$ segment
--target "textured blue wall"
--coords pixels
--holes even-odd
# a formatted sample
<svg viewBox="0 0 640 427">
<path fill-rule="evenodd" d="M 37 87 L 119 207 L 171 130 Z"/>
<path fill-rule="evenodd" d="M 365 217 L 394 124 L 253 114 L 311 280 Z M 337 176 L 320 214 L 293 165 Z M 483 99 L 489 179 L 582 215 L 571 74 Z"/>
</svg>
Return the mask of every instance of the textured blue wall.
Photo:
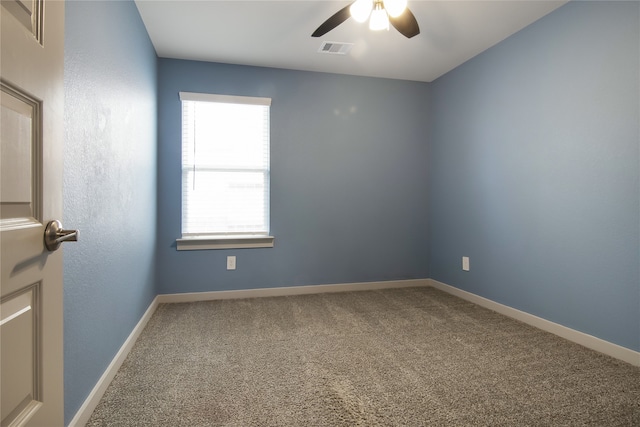
<svg viewBox="0 0 640 427">
<path fill-rule="evenodd" d="M 639 2 L 571 2 L 434 82 L 430 88 L 432 105 L 429 167 L 430 274 L 432 278 L 635 350 L 640 350 L 640 281 L 639 74 Z M 471 272 L 461 271 L 461 256 L 470 256 Z"/>
<path fill-rule="evenodd" d="M 427 151 L 427 84 L 421 83 L 165 59 L 159 59 L 158 285 L 158 293 L 171 293 L 355 282 L 428 277 L 426 165 Z M 271 97 L 271 234 L 275 236 L 275 247 L 267 249 L 176 251 L 175 244 L 181 229 L 181 124 L 179 91 Z M 226 271 L 226 255 L 237 255 L 237 271 Z"/>
<path fill-rule="evenodd" d="M 81 229 L 80 242 L 65 247 L 65 421 L 69 422 L 156 294 L 431 277 L 491 299 L 639 351 L 640 306 L 639 45 L 639 3 L 571 3 L 430 84 L 161 59 L 156 80 L 156 58 L 133 2 L 67 2 L 65 69 L 65 226 Z M 276 236 L 276 248 L 177 252 L 174 243 L 180 232 L 180 91 L 272 97 L 272 234 Z M 226 255 L 238 255 L 237 271 L 225 271 Z M 461 272 L 460 257 L 471 256 L 471 272 Z"/>
<path fill-rule="evenodd" d="M 133 2 L 71 1 L 66 3 L 65 98 L 64 226 L 80 229 L 79 242 L 64 247 L 65 291 L 65 424 L 70 421 L 155 296 L 156 164 L 156 110 L 156 56 Z"/>
</svg>

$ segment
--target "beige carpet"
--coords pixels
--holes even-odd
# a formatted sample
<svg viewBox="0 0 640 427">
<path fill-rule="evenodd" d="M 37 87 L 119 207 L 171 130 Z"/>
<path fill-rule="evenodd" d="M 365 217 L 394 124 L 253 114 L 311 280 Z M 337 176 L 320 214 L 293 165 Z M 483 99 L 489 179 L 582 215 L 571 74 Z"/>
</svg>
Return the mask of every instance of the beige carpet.
<svg viewBox="0 0 640 427">
<path fill-rule="evenodd" d="M 93 414 L 88 426 L 581 426 L 640 426 L 640 369 L 621 362 L 431 288 L 409 288 L 403 289 L 160 305 Z"/>
</svg>

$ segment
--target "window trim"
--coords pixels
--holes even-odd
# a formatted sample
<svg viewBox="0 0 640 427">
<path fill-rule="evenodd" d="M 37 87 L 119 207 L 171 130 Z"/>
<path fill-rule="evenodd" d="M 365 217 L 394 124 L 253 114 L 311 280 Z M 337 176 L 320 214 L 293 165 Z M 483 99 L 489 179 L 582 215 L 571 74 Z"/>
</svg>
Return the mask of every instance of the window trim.
<svg viewBox="0 0 640 427">
<path fill-rule="evenodd" d="M 229 249 L 270 248 L 274 247 L 274 243 L 275 237 L 264 234 L 242 234 L 244 233 L 221 235 L 212 235 L 211 234 L 181 234 L 181 237 L 176 239 L 176 250 L 181 251 L 196 250 Z M 256 105 L 271 106 L 271 98 L 227 95 L 187 92 L 179 92 L 180 101 L 198 101 Z"/>
<path fill-rule="evenodd" d="M 183 101 L 192 101 L 213 102 L 239 104 L 256 105 L 271 106 L 271 98 L 230 95 L 225 95 L 189 92 L 179 92 L 180 100 Z"/>
<path fill-rule="evenodd" d="M 176 239 L 176 248 L 178 251 L 193 250 L 228 249 L 270 248 L 274 247 L 274 236 L 252 235 L 254 236 L 246 235 L 228 236 L 224 237 L 220 236 L 202 236 L 196 236 L 184 237 Z"/>
</svg>

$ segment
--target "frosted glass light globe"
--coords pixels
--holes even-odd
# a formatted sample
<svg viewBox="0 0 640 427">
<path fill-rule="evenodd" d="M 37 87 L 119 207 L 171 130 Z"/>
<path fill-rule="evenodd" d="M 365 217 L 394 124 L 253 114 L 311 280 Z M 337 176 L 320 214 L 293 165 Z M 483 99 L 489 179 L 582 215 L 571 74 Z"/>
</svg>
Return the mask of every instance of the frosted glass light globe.
<svg viewBox="0 0 640 427">
<path fill-rule="evenodd" d="M 387 13 L 385 9 L 378 7 L 371 12 L 371 17 L 369 22 L 369 26 L 370 30 L 376 31 L 385 29 L 389 30 L 389 21 Z"/>
<path fill-rule="evenodd" d="M 395 18 L 399 16 L 403 13 L 406 8 L 407 4 L 407 0 L 384 0 L 384 7 L 387 11 L 390 16 Z"/>
<path fill-rule="evenodd" d="M 352 17 L 358 22 L 363 23 L 368 19 L 371 12 L 373 8 L 373 0 L 356 0 L 350 7 L 350 12 Z"/>
</svg>

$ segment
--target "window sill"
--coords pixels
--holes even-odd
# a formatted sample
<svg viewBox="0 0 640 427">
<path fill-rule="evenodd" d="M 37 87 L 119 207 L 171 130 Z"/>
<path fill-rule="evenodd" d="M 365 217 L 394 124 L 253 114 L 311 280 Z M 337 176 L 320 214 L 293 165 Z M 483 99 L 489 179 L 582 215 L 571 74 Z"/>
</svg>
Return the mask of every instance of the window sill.
<svg viewBox="0 0 640 427">
<path fill-rule="evenodd" d="M 192 250 L 204 250 L 227 249 L 269 248 L 274 246 L 274 236 L 242 236 L 220 237 L 213 237 L 207 236 L 205 237 L 189 237 L 176 239 L 177 247 L 177 251 Z"/>
</svg>

